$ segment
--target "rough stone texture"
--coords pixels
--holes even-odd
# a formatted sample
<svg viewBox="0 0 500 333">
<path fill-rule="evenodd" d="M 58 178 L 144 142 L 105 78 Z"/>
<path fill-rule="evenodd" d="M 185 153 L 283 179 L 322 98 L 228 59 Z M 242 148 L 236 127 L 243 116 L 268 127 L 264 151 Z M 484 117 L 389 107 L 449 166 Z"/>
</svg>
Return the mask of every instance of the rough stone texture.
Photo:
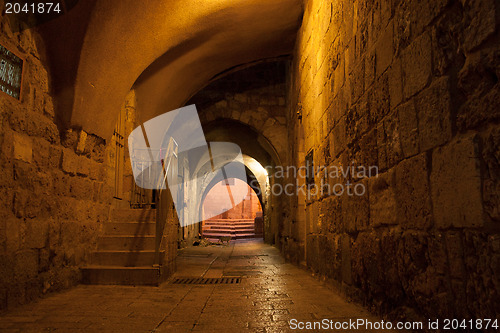
<svg viewBox="0 0 500 333">
<path fill-rule="evenodd" d="M 416 39 L 404 50 L 402 55 L 403 77 L 404 89 L 403 87 L 404 97 L 407 98 L 412 96 L 423 88 L 428 82 L 430 78 L 432 69 L 431 64 L 432 59 L 431 54 L 431 40 L 428 34 L 425 33 Z"/>
<path fill-rule="evenodd" d="M 460 139 L 434 151 L 433 154 L 433 163 L 431 177 L 432 195 L 434 206 L 434 214 L 437 228 L 446 228 L 451 226 L 458 227 L 475 227 L 482 226 L 483 222 L 483 208 L 481 194 L 481 183 L 480 162 L 478 158 L 478 149 L 475 137 L 468 136 Z M 460 164 L 460 168 L 455 167 Z"/>
<path fill-rule="evenodd" d="M 428 178 L 427 157 L 424 153 L 409 159 L 405 160 L 398 165 L 395 170 L 396 184 L 397 210 L 398 221 L 400 225 L 406 228 L 424 229 L 429 228 L 432 224 L 432 209 L 430 197 L 430 190 Z"/>
<path fill-rule="evenodd" d="M 290 88 L 289 137 L 294 139 L 292 159 L 298 165 L 304 164 L 304 151 L 322 152 L 328 146 L 330 157 L 320 156 L 313 162 L 344 166 L 353 165 L 378 166 L 380 175 L 363 180 L 368 192 L 361 198 L 338 196 L 315 198 L 305 201 L 299 196 L 295 207 L 306 207 L 307 218 L 293 221 L 307 229 L 306 263 L 311 270 L 334 280 L 338 287 L 381 312 L 409 318 L 463 318 L 498 317 L 499 284 L 498 271 L 498 233 L 500 192 L 499 121 L 500 67 L 498 29 L 499 3 L 492 0 L 472 1 L 447 0 L 399 1 L 310 1 L 306 2 L 304 18 L 294 53 Z M 340 85 L 335 86 L 335 71 L 343 62 L 345 76 Z M 289 258 L 300 258 L 295 248 L 284 248 Z M 320 213 L 317 219 L 312 207 L 320 204 Z M 330 261 L 318 260 L 317 255 L 330 255 Z M 304 140 L 293 132 L 302 127 Z M 347 180 L 360 181 L 348 175 Z"/>
<path fill-rule="evenodd" d="M 416 98 L 416 107 L 418 120 L 420 149 L 425 151 L 448 142 L 452 135 L 450 109 L 449 79 L 446 76 L 436 81 L 428 88 L 420 93 Z"/>
<path fill-rule="evenodd" d="M 418 125 L 417 116 L 413 100 L 412 100 L 407 103 L 400 105 L 397 109 L 399 122 L 400 136 L 401 145 L 402 153 L 405 158 L 415 155 L 419 152 Z"/>
<path fill-rule="evenodd" d="M 287 60 L 268 63 L 259 64 L 228 75 L 212 83 L 199 92 L 185 104 L 195 104 L 203 125 L 206 125 L 215 120 L 234 120 L 250 126 L 263 135 L 274 147 L 282 158 L 286 158 L 287 154 L 286 133 L 285 100 L 286 90 L 285 79 Z"/>
<path fill-rule="evenodd" d="M 395 185 L 394 187 L 395 181 L 394 173 L 392 170 L 388 172 L 370 180 L 369 194 L 370 221 L 370 225 L 375 227 L 383 225 L 390 225 L 397 224 L 397 207 Z"/>
<path fill-rule="evenodd" d="M 42 47 L 39 40 L 35 43 L 36 35 L 30 30 L 25 30 L 21 33 L 10 33 L 9 23 L 3 17 L 0 23 L 2 27 L 1 39 L 8 42 L 7 47 L 19 46 L 11 50 L 25 58 L 24 67 L 23 87 L 20 100 L 15 100 L 0 91 L 0 175 L 2 205 L 0 209 L 0 309 L 29 302 L 46 293 L 67 288 L 79 282 L 79 266 L 85 263 L 94 246 L 101 225 L 107 218 L 112 196 L 97 194 L 107 187 L 102 175 L 95 173 L 103 166 L 102 153 L 105 141 L 92 135 L 80 135 L 80 143 L 71 139 L 78 131 L 63 131 L 62 137 L 54 119 L 54 108 L 48 85 L 49 78 L 45 66 L 39 59 L 38 47 Z"/>
</svg>

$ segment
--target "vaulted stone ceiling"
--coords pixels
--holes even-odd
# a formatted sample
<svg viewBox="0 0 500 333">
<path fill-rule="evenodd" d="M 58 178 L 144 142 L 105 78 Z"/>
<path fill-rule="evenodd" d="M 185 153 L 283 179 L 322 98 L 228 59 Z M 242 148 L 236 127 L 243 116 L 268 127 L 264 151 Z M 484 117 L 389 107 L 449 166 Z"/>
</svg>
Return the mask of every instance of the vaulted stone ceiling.
<svg viewBox="0 0 500 333">
<path fill-rule="evenodd" d="M 43 36 L 51 69 L 53 89 L 56 95 L 58 116 L 63 126 L 81 127 L 88 132 L 107 138 L 111 136 L 118 112 L 128 92 L 132 87 L 136 88 L 141 121 L 145 121 L 155 116 L 181 106 L 194 94 L 219 74 L 236 66 L 291 53 L 302 14 L 302 0 L 145 0 L 84 0 L 64 16 L 41 27 L 40 31 Z"/>
</svg>

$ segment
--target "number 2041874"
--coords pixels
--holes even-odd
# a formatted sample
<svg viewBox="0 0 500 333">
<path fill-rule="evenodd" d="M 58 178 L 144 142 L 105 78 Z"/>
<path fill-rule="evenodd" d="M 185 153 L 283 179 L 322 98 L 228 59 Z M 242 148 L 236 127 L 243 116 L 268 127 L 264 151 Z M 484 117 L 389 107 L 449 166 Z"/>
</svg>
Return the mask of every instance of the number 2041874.
<svg viewBox="0 0 500 333">
<path fill-rule="evenodd" d="M 49 2 L 29 3 L 31 4 L 25 3 L 7 2 L 5 3 L 4 14 L 18 14 L 22 13 L 31 14 L 44 14 L 61 13 L 61 8 L 60 3 L 56 2 Z"/>
<path fill-rule="evenodd" d="M 463 319 L 464 320 L 452 319 L 443 319 L 443 329 L 446 330 L 469 329 L 474 330 L 483 330 L 492 329 L 497 330 L 499 327 L 497 319 L 471 319 L 467 320 Z"/>
</svg>

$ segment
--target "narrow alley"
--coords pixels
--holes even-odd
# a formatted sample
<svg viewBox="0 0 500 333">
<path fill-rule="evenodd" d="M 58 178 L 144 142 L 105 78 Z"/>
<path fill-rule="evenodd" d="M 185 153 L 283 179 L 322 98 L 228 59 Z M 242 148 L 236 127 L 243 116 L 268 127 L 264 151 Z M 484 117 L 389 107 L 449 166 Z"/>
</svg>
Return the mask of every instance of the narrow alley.
<svg viewBox="0 0 500 333">
<path fill-rule="evenodd" d="M 289 321 L 296 318 L 297 322 L 316 322 L 326 319 L 338 322 L 361 319 L 379 321 L 360 306 L 349 303 L 304 270 L 285 262 L 277 249 L 258 240 L 241 240 L 225 246 L 190 247 L 180 251 L 178 258 L 178 270 L 169 282 L 157 287 L 146 287 L 81 285 L 69 291 L 49 296 L 34 303 L 23 306 L 0 317 L 0 331 L 5 332 L 178 332 L 291 332 Z M 197 284 L 178 284 L 173 282 L 187 278 L 222 278 L 242 275 L 241 283 Z"/>
</svg>

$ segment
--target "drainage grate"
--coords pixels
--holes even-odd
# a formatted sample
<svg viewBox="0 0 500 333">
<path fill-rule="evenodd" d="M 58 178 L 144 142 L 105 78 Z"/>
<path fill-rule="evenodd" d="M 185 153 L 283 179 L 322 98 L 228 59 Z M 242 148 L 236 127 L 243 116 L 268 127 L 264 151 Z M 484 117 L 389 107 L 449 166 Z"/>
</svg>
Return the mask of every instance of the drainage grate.
<svg viewBox="0 0 500 333">
<path fill-rule="evenodd" d="M 197 277 L 199 278 L 177 278 L 173 280 L 172 284 L 200 284 L 204 285 L 223 284 L 237 284 L 241 283 L 242 278 L 240 277 L 234 277 L 212 278 L 201 278 Z"/>
</svg>

